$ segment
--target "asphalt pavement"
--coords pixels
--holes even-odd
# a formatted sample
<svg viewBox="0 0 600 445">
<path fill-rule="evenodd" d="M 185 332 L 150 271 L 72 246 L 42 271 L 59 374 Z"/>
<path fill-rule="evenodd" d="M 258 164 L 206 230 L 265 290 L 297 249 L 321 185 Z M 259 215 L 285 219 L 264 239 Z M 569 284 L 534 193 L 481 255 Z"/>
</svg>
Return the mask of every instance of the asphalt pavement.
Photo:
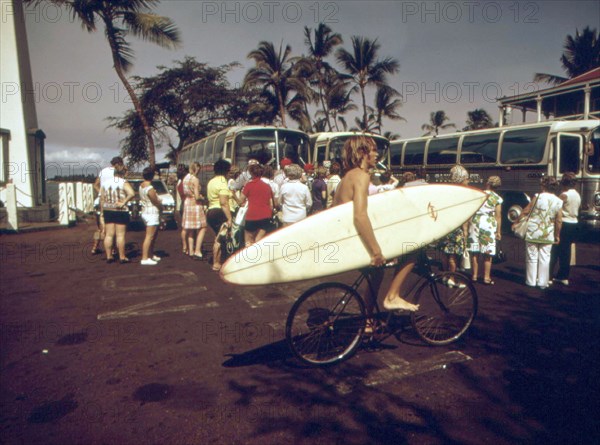
<svg viewBox="0 0 600 445">
<path fill-rule="evenodd" d="M 106 264 L 102 257 L 90 254 L 94 225 L 92 220 L 67 229 L 0 236 L 0 443 L 7 444 L 337 444 L 407 443 L 412 444 L 588 444 L 600 442 L 600 244 L 588 238 L 579 244 L 569 287 L 556 284 L 545 291 L 524 286 L 524 245 L 509 235 L 502 242 L 509 261 L 493 267 L 495 286 L 476 285 L 479 295 L 479 311 L 474 326 L 459 343 L 442 347 L 425 346 L 408 327 L 396 338 L 390 337 L 377 349 L 362 349 L 348 361 L 322 369 L 303 366 L 289 352 L 284 339 L 285 316 L 298 295 L 319 281 L 248 287 L 223 284 L 206 261 L 194 261 L 182 254 L 178 231 L 160 231 L 156 249 L 163 258 L 158 266 L 139 265 L 143 231 L 128 232 L 129 264 Z M 356 275 L 351 272 L 334 278 L 349 283 Z M 208 257 L 212 236 L 207 236 L 205 250 Z"/>
</svg>

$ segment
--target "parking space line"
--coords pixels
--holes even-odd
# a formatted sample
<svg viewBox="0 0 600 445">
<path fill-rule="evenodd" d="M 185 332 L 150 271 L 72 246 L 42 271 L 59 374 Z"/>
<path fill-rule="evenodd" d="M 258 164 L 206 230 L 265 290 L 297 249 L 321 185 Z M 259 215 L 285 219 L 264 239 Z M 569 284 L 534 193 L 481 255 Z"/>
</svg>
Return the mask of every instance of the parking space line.
<svg viewBox="0 0 600 445">
<path fill-rule="evenodd" d="M 358 381 L 351 379 L 347 381 L 341 381 L 336 384 L 336 389 L 339 394 L 347 394 L 351 392 L 359 385 L 363 385 L 372 387 L 388 383 L 396 382 L 400 379 L 446 368 L 448 364 L 470 361 L 471 357 L 459 351 L 451 351 L 422 360 L 414 362 L 409 362 L 398 356 L 394 352 L 388 351 L 381 351 L 377 354 L 380 361 L 386 366 L 369 373 L 365 378 Z"/>
<path fill-rule="evenodd" d="M 186 305 L 171 307 L 163 309 L 138 310 L 128 309 L 121 311 L 108 312 L 103 314 L 98 314 L 98 320 L 104 320 L 119 319 L 140 316 L 144 316 L 157 315 L 166 313 L 187 312 L 193 310 L 219 307 L 218 302 L 207 302 L 209 303 L 190 305 Z"/>
<path fill-rule="evenodd" d="M 216 301 L 205 302 L 198 304 L 193 304 L 162 307 L 157 306 L 178 299 L 191 296 L 198 296 L 199 293 L 207 291 L 207 286 L 197 286 L 198 278 L 194 272 L 174 272 L 156 273 L 141 280 L 139 275 L 124 275 L 106 278 L 102 285 L 105 294 L 100 297 L 102 301 L 129 300 L 136 298 L 142 298 L 146 300 L 117 310 L 97 314 L 97 320 L 107 320 L 143 316 L 157 315 L 167 313 L 186 312 L 192 310 L 220 307 Z M 130 285 L 133 281 L 136 285 Z"/>
<path fill-rule="evenodd" d="M 193 272 L 187 271 L 172 271 L 170 272 L 156 273 L 149 276 L 142 276 L 139 274 L 124 275 L 113 277 L 108 277 L 103 280 L 102 286 L 104 290 L 125 292 L 130 291 L 142 291 L 151 289 L 180 287 L 192 285 L 198 281 L 198 276 Z M 129 285 L 133 282 L 136 285 Z"/>
</svg>

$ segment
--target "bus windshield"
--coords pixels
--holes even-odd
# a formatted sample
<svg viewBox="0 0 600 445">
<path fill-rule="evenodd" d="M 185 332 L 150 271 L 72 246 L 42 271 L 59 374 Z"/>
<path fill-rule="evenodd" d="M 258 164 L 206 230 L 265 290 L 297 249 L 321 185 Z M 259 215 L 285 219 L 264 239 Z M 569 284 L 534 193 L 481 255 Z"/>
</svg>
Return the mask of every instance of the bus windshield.
<svg viewBox="0 0 600 445">
<path fill-rule="evenodd" d="M 236 148 L 235 152 L 236 164 L 242 168 L 246 166 L 250 155 L 252 155 L 262 163 L 267 164 L 275 163 L 277 158 L 281 159 L 285 157 L 291 159 L 294 163 L 305 164 L 308 156 L 308 141 L 307 136 L 301 133 L 289 131 L 282 129 L 275 130 L 271 129 L 253 129 L 244 131 L 236 136 L 235 146 Z M 277 141 L 279 142 L 280 151 L 278 157 L 275 151 Z M 275 132 L 277 130 L 277 139 Z"/>
<path fill-rule="evenodd" d="M 283 130 L 278 130 L 278 134 L 280 150 L 280 159 L 286 158 L 290 159 L 295 163 L 303 166 L 304 164 L 308 163 L 309 157 L 309 145 L 307 136 L 300 133 Z"/>
</svg>

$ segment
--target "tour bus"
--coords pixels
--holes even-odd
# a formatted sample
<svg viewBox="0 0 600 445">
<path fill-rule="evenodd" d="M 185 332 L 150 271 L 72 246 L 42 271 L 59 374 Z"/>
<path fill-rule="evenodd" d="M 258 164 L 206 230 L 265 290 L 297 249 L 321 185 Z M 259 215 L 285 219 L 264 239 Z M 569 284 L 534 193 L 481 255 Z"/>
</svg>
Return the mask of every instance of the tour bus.
<svg viewBox="0 0 600 445">
<path fill-rule="evenodd" d="M 488 177 L 495 175 L 501 177 L 502 185 L 498 190 L 503 197 L 503 229 L 509 228 L 509 220 L 513 221 L 535 193 L 540 191 L 540 178 L 544 175 L 550 175 L 560 179 L 563 173 L 569 171 L 574 172 L 578 179 L 578 190 L 582 198 L 580 221 L 583 227 L 600 229 L 600 120 L 578 120 L 573 121 L 552 121 L 455 133 L 391 141 L 387 162 L 394 173 L 400 174 L 406 171 L 415 171 L 422 168 L 426 173 L 426 180 L 431 183 L 449 181 L 449 169 L 456 164 L 462 164 L 469 171 L 471 185 L 483 188 Z"/>
<path fill-rule="evenodd" d="M 213 165 L 219 159 L 226 159 L 241 169 L 246 167 L 250 155 L 257 155 L 262 163 L 271 164 L 274 170 L 278 168 L 280 160 L 286 157 L 303 166 L 309 160 L 309 141 L 307 133 L 297 130 L 268 126 L 239 126 L 228 128 L 186 145 L 179 154 L 177 162 L 188 166 L 193 162 L 198 162 L 201 166 L 200 181 L 203 187 L 214 176 Z"/>
<path fill-rule="evenodd" d="M 310 134 L 310 140 L 311 162 L 316 165 L 322 165 L 326 161 L 337 161 L 341 164 L 341 151 L 344 144 L 349 137 L 354 136 L 366 135 L 373 138 L 377 145 L 380 157 L 387 157 L 387 152 L 389 149 L 389 142 L 387 138 L 376 134 L 357 132 L 322 132 Z"/>
</svg>

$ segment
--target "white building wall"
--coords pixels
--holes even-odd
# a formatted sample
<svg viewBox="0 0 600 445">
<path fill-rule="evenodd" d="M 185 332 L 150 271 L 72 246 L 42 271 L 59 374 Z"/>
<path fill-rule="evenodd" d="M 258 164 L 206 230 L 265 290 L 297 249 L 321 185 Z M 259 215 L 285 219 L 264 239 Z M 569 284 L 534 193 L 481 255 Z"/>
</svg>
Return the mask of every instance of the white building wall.
<svg viewBox="0 0 600 445">
<path fill-rule="evenodd" d="M 33 177 L 40 174 L 32 164 L 29 154 L 27 135 L 27 129 L 37 129 L 33 88 L 25 28 L 22 2 L 18 0 L 0 0 L 0 95 L 0 128 L 10 131 L 10 140 L 8 154 L 8 175 L 16 187 L 17 195 L 17 203 L 19 207 L 31 207 L 36 205 L 33 186 Z M 42 172 L 39 181 L 44 181 Z"/>
</svg>

